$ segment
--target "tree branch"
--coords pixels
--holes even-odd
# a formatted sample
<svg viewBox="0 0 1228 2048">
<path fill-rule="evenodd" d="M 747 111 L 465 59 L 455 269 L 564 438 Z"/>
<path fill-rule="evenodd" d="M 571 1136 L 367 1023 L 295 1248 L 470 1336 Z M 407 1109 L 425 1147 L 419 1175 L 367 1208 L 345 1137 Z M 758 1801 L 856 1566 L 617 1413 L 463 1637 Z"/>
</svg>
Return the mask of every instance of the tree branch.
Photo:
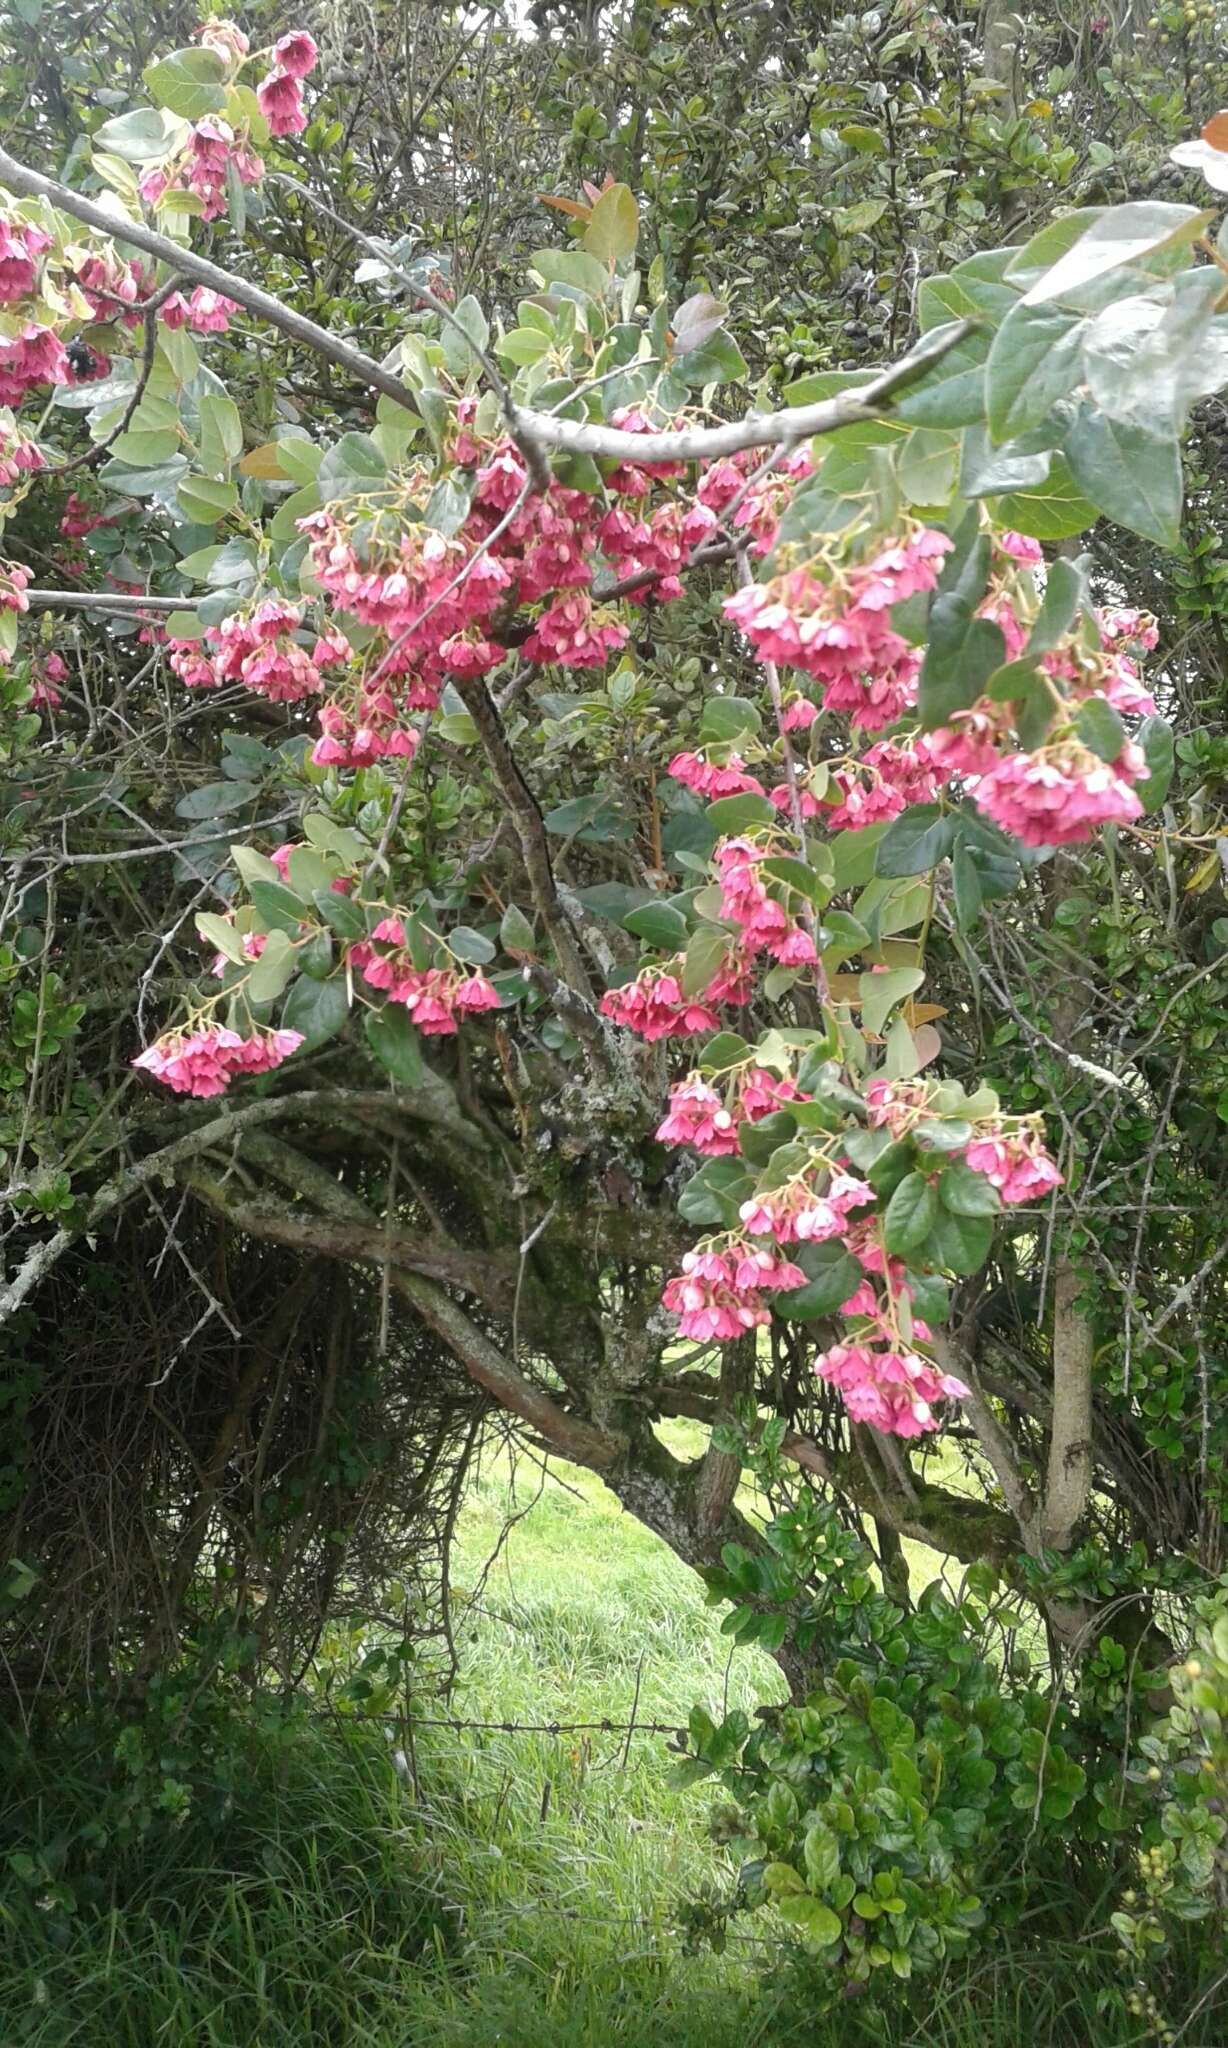
<svg viewBox="0 0 1228 2048">
<path fill-rule="evenodd" d="M 413 390 L 375 361 L 252 284 L 143 225 L 115 215 L 57 181 L 32 171 L 0 148 L 0 180 L 14 195 L 46 197 L 55 207 L 99 231 L 177 268 L 182 274 L 222 294 L 362 382 L 414 410 L 417 403 Z M 654 461 L 706 462 L 784 440 L 798 442 L 877 418 L 899 392 L 923 376 L 964 340 L 977 323 L 966 319 L 945 328 L 859 389 L 818 403 L 708 428 L 697 427 L 652 436 L 650 453 Z M 649 452 L 644 436 L 593 423 L 575 422 L 516 405 L 518 440 L 617 461 L 642 461 Z"/>
</svg>

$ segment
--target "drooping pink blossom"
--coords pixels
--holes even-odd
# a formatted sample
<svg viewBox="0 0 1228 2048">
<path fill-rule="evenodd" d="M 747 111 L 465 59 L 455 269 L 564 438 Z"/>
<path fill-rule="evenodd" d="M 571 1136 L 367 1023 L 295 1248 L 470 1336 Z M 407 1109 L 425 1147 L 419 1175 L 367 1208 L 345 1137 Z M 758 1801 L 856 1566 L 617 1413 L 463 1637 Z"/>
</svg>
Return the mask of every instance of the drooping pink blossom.
<svg viewBox="0 0 1228 2048">
<path fill-rule="evenodd" d="M 964 1151 L 964 1161 L 972 1170 L 982 1173 L 1000 1193 L 1003 1203 L 1009 1205 L 1038 1200 L 1062 1184 L 1062 1176 L 1036 1131 L 1022 1127 L 1013 1130 L 1001 1129 L 978 1136 Z"/>
<path fill-rule="evenodd" d="M 1054 846 L 1085 842 L 1105 823 L 1128 823 L 1142 815 L 1143 806 L 1132 785 L 1147 774 L 1142 750 L 1128 740 L 1116 760 L 1107 764 L 1072 737 L 1041 748 L 1034 753 L 1016 752 L 1001 758 L 977 783 L 973 797 L 979 809 L 1027 846 Z"/>
<path fill-rule="evenodd" d="M 308 125 L 299 78 L 283 68 L 276 68 L 257 85 L 257 102 L 273 137 L 282 137 L 302 133 Z"/>
<path fill-rule="evenodd" d="M 300 79 L 310 74 L 318 62 L 318 50 L 315 41 L 307 31 L 301 28 L 290 31 L 275 43 L 272 54 L 274 64 L 296 79 Z"/>
</svg>

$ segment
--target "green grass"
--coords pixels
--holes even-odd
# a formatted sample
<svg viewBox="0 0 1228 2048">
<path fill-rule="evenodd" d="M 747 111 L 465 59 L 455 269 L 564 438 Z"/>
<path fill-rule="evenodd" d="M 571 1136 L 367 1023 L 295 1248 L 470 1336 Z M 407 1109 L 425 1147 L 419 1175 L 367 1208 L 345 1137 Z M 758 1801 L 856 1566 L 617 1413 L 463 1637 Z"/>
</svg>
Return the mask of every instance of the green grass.
<svg viewBox="0 0 1228 2048">
<path fill-rule="evenodd" d="M 203 1808 L 159 1841 L 107 1859 L 97 1893 L 72 1916 L 40 1910 L 38 1888 L 3 1883 L 4 1856 L 34 1836 L 48 1841 L 92 1796 L 86 1765 L 20 1785 L 0 1830 L 0 2045 L 11 2048 L 445 2048 L 937 2048 L 1120 2048 L 1137 2041 L 1098 2011 L 1097 1993 L 1113 1976 L 1112 1958 L 1075 1940 L 1039 1955 L 1019 1944 L 920 1989 L 914 2009 L 889 2021 L 851 2001 L 821 2019 L 829 1985 L 779 1972 L 761 1989 L 765 1950 L 750 1919 L 724 1956 L 681 1951 L 676 1908 L 719 1875 L 704 1823 L 711 1793 L 673 1787 L 664 1737 L 418 1729 L 411 1772 L 398 1774 L 383 1726 L 321 1718 L 277 1740 L 251 1727 L 240 1736 L 225 1824 L 209 1827 Z M 761 1654 L 730 1651 L 694 1577 L 588 1476 L 559 1467 L 547 1477 L 495 1456 L 478 1475 L 464 1508 L 454 1569 L 462 1672 L 450 1710 L 475 1721 L 642 1720 L 683 1724 L 693 1700 L 747 1709 L 781 1694 L 779 1672 Z M 1218 2035 L 1192 2029 L 1183 2048 L 1209 2048 Z"/>
</svg>

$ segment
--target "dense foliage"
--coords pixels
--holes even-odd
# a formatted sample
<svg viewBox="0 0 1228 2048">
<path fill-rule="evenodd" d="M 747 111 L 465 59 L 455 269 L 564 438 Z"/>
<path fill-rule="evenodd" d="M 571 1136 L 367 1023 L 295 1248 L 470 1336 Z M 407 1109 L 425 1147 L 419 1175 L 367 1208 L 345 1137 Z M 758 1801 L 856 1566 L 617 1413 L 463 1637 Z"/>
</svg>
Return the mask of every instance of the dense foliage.
<svg viewBox="0 0 1228 2048">
<path fill-rule="evenodd" d="M 852 1978 L 936 1961 L 1006 1887 L 1011 1813 L 1029 1812 L 1053 1858 L 1072 1814 L 1096 1868 L 1145 1841 L 1147 1898 L 1203 1910 L 1223 1881 L 1223 1830 L 1208 1804 L 1129 1802 L 1122 1773 L 1142 1734 L 1161 1778 L 1214 1739 L 1223 1661 L 1211 1595 L 1224 1562 L 1224 1059 L 1222 407 L 1228 377 L 1227 238 L 1209 204 L 1228 178 L 1228 121 L 1198 103 L 1216 19 L 1191 8 L 1140 43 L 1108 22 L 965 25 L 912 7 L 813 26 L 804 7 L 666 8 L 390 14 L 97 26 L 63 59 L 75 8 L 19 8 L 33 44 L 3 75 L 0 349 L 7 896 L 3 965 L 10 1453 L 1 1617 L 18 1690 L 142 1687 L 180 1657 L 299 1680 L 327 1615 L 378 1585 L 406 1526 L 426 1558 L 402 1616 L 407 1638 L 446 1629 L 446 1551 L 465 1459 L 488 1409 L 594 1472 L 735 1605 L 728 1631 L 779 1656 L 797 1703 L 760 1731 L 698 1729 L 699 1762 L 739 1773 L 740 1902 L 765 1897 Z M 1139 1716 L 1203 1626 L 1218 1672 L 1151 1731 Z M 902 1538 L 973 1567 L 957 1594 L 908 1603 Z M 779 1518 L 765 1536 L 736 1501 L 743 1461 L 756 1457 Z M 679 1414 L 717 1425 L 694 1464 L 671 1454 L 653 1423 Z M 1123 1903 L 1117 1932 L 1142 1959 L 1153 1923 Z M 1004 1625 L 1036 1652 L 1013 1674 Z"/>
</svg>

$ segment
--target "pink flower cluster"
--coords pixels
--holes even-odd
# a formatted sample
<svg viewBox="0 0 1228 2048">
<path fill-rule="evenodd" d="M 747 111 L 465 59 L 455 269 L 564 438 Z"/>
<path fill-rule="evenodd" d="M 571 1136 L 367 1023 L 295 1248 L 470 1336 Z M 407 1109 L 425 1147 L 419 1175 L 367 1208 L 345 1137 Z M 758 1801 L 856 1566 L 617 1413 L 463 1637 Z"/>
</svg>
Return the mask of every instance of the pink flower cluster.
<svg viewBox="0 0 1228 2048">
<path fill-rule="evenodd" d="M 766 851 L 745 838 L 730 838 L 719 843 L 714 853 L 721 893 L 721 914 L 741 927 L 743 945 L 750 954 L 765 949 L 780 964 L 798 966 L 813 964 L 816 958 L 812 936 L 790 918 L 783 905 L 770 894 L 758 871 Z"/>
<path fill-rule="evenodd" d="M 307 126 L 301 82 L 316 66 L 318 55 L 317 46 L 309 34 L 300 28 L 278 39 L 272 50 L 273 67 L 257 87 L 257 99 L 260 110 L 268 124 L 271 135 L 279 137 L 301 133 Z"/>
<path fill-rule="evenodd" d="M 711 1033 L 719 1029 L 719 1017 L 711 1006 L 710 989 L 700 998 L 684 996 L 676 968 L 680 962 L 644 968 L 634 980 L 606 991 L 599 1002 L 602 1014 L 652 1043 L 667 1037 L 685 1037 Z"/>
<path fill-rule="evenodd" d="M 226 1027 L 212 1024 L 186 1031 L 165 1033 L 133 1059 L 132 1066 L 147 1071 L 174 1092 L 202 1098 L 222 1095 L 232 1078 L 262 1074 L 279 1066 L 303 1043 L 302 1034 L 291 1030 L 258 1029 L 249 1039 Z"/>
<path fill-rule="evenodd" d="M 658 1141 L 675 1146 L 688 1145 L 707 1157 L 735 1155 L 739 1148 L 739 1127 L 744 1121 L 754 1122 L 795 1100 L 803 1099 L 793 1080 L 752 1065 L 736 1072 L 727 1102 L 698 1070 L 671 1086 L 669 1112 L 655 1133 Z"/>
<path fill-rule="evenodd" d="M 751 535 L 751 552 L 760 557 L 769 553 L 776 543 L 780 518 L 791 498 L 795 485 L 813 472 L 813 461 L 808 447 L 800 447 L 787 456 L 747 487 L 747 479 L 761 463 L 759 451 L 747 451 L 711 464 L 700 479 L 696 494 L 697 505 L 708 514 L 707 531 L 711 531 L 739 500 L 732 514 L 733 527 Z"/>
<path fill-rule="evenodd" d="M 1030 847 L 1053 846 L 1084 842 L 1103 824 L 1129 822 L 1142 815 L 1143 805 L 1132 786 L 1148 772 L 1144 755 L 1135 742 L 1127 741 L 1116 760 L 1107 764 L 1072 737 L 1033 751 L 1007 754 L 977 780 L 973 794 L 978 808 L 1005 830 Z"/>
<path fill-rule="evenodd" d="M 940 783 L 933 764 L 928 735 L 917 735 L 910 740 L 880 741 L 870 748 L 852 768 L 836 770 L 833 779 L 843 799 L 829 814 L 828 822 L 831 829 L 862 829 L 874 823 L 894 818 L 911 804 L 931 801 Z"/>
<path fill-rule="evenodd" d="M 965 1150 L 963 1160 L 972 1170 L 982 1173 L 999 1192 L 1004 1205 L 1012 1205 L 1037 1200 L 1062 1184 L 1062 1175 L 1046 1150 L 1038 1132 L 1022 1126 L 1011 1130 L 995 1126 L 981 1132 Z"/>
<path fill-rule="evenodd" d="M 786 571 L 765 583 L 746 586 L 724 601 L 724 612 L 738 625 L 761 660 L 796 666 L 824 684 L 823 707 L 847 712 L 855 723 L 871 731 L 893 723 L 914 700 L 921 656 L 890 626 L 890 608 L 916 592 L 934 589 L 941 559 L 954 543 L 938 530 L 914 526 L 863 563 L 826 560 L 827 581 L 803 567 Z"/>
<path fill-rule="evenodd" d="M 741 1205 L 739 1213 L 744 1229 L 754 1236 L 771 1235 L 778 1243 L 799 1242 L 822 1242 L 846 1235 L 852 1212 L 873 1204 L 876 1198 L 869 1184 L 849 1173 L 837 1169 L 824 1186 L 808 1174 L 779 1189 L 759 1194 Z"/>
<path fill-rule="evenodd" d="M 68 669 L 62 657 L 54 652 L 48 652 L 33 673 L 30 703 L 32 710 L 55 710 L 61 705 L 62 697 L 58 685 L 67 679 Z"/>
<path fill-rule="evenodd" d="M 263 178 L 264 166 L 245 133 L 241 136 L 220 116 L 208 115 L 195 123 L 183 151 L 147 170 L 137 183 L 142 201 L 156 209 L 170 191 L 186 189 L 202 200 L 201 217 L 206 222 L 220 217 L 227 209 L 226 181 L 229 164 L 243 187 L 256 185 Z"/>
<path fill-rule="evenodd" d="M 807 1278 L 799 1267 L 765 1247 L 731 1239 L 722 1251 L 697 1249 L 683 1256 L 681 1273 L 667 1281 L 662 1297 L 664 1305 L 679 1316 L 680 1334 L 701 1341 L 728 1341 L 771 1321 L 770 1307 L 764 1299 L 766 1293 L 788 1290 L 804 1285 Z"/>
<path fill-rule="evenodd" d="M 851 1418 L 885 1433 L 913 1439 L 939 1427 L 932 1408 L 938 1400 L 965 1397 L 970 1389 L 954 1375 L 941 1372 L 932 1361 L 899 1342 L 884 1324 L 850 1343 L 838 1343 L 819 1356 L 814 1367 L 816 1374 L 839 1391 Z M 930 1334 L 923 1323 L 914 1322 L 914 1332 L 923 1342 Z"/>
<path fill-rule="evenodd" d="M 702 752 L 684 751 L 674 756 L 667 767 L 670 776 L 703 797 L 713 799 L 741 793 L 762 793 L 762 784 L 746 770 L 743 760 L 737 752 L 721 748 Z M 708 757 L 713 750 L 725 755 L 724 761 L 714 761 Z"/>
<path fill-rule="evenodd" d="M 416 968 L 409 950 L 406 932 L 400 919 L 394 916 L 383 919 L 373 930 L 370 941 L 358 941 L 349 948 L 348 961 L 371 986 L 384 990 L 389 1000 L 404 1006 L 422 1035 L 454 1035 L 457 1030 L 456 1013 L 469 1014 L 500 1008 L 498 992 L 480 970 L 465 973 L 453 968 Z M 387 945 L 387 953 L 377 949 Z"/>
<path fill-rule="evenodd" d="M 33 294 L 37 281 L 38 260 L 52 242 L 52 236 L 41 226 L 6 213 L 0 213 L 0 303 L 8 303 Z"/>
<path fill-rule="evenodd" d="M 54 330 L 31 323 L 25 323 L 17 335 L 0 339 L 0 404 L 13 405 L 18 404 L 30 388 L 45 383 L 60 385 L 73 381 L 66 348 Z"/>
<path fill-rule="evenodd" d="M 23 473 L 33 473 L 46 468 L 46 457 L 38 446 L 15 421 L 10 411 L 0 412 L 0 488 L 15 484 Z"/>
<path fill-rule="evenodd" d="M 301 622 L 301 609 L 276 599 L 265 599 L 249 612 L 233 612 L 216 627 L 207 628 L 206 639 L 217 650 L 211 657 L 198 642 L 172 641 L 169 665 L 190 688 L 211 688 L 233 680 L 274 702 L 297 702 L 323 687 L 319 670 L 305 647 L 294 636 Z"/>
<path fill-rule="evenodd" d="M 223 333 L 228 331 L 230 320 L 240 309 L 235 301 L 204 286 L 197 286 L 186 299 L 181 292 L 172 293 L 163 303 L 158 316 L 172 330 L 188 325 L 199 333 Z"/>
</svg>

